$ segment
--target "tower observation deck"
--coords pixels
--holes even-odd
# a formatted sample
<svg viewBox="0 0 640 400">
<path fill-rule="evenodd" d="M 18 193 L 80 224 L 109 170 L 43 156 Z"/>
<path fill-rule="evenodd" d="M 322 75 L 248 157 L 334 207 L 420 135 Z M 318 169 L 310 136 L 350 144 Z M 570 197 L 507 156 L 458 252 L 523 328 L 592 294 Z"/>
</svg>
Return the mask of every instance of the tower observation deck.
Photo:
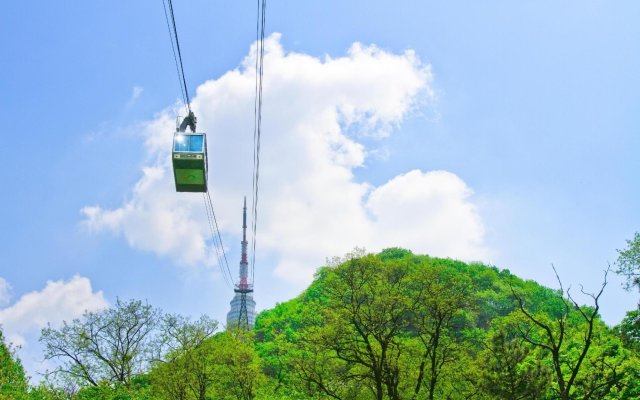
<svg viewBox="0 0 640 400">
<path fill-rule="evenodd" d="M 256 303 L 253 298 L 253 285 L 248 282 L 248 266 L 247 247 L 248 243 L 246 237 L 247 220 L 246 215 L 247 208 L 245 196 L 243 210 L 243 238 L 241 244 L 241 258 L 239 266 L 239 282 L 234 289 L 235 294 L 230 303 L 230 310 L 227 315 L 227 328 L 234 327 L 238 327 L 242 329 L 250 329 L 254 326 L 256 317 L 255 308 Z"/>
</svg>

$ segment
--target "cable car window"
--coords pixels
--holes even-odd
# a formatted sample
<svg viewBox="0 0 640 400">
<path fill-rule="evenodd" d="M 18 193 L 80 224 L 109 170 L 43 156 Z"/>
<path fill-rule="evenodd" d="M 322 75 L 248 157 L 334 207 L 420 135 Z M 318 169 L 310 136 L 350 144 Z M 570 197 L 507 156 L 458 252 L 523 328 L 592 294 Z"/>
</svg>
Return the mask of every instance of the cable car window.
<svg viewBox="0 0 640 400">
<path fill-rule="evenodd" d="M 183 135 L 176 135 L 174 141 L 174 151 L 180 152 L 184 152 L 189 151 L 189 136 Z"/>
<path fill-rule="evenodd" d="M 192 135 L 191 137 L 190 135 L 190 140 L 189 151 L 194 152 L 203 152 L 204 137 L 201 135 Z"/>
</svg>

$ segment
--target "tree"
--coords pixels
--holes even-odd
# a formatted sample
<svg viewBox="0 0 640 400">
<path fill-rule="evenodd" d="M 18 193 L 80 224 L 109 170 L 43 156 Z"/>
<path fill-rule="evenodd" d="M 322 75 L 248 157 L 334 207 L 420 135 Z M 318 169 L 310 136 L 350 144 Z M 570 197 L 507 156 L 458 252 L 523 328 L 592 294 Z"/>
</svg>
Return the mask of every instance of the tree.
<svg viewBox="0 0 640 400">
<path fill-rule="evenodd" d="M 15 351 L 12 347 L 7 345 L 4 340 L 4 335 L 0 329 L 0 399 L 15 400 L 19 400 L 26 399 L 28 384 L 23 367 L 19 359 L 15 355 Z"/>
<path fill-rule="evenodd" d="M 586 293 L 582 289 L 582 293 L 592 298 L 594 304 L 592 308 L 581 307 L 572 297 L 569 290 L 565 291 L 557 273 L 556 275 L 560 288 L 558 300 L 560 307 L 556 315 L 551 317 L 545 314 L 535 314 L 529 311 L 525 306 L 523 298 L 512 288 L 512 292 L 518 303 L 520 311 L 528 323 L 519 325 L 518 329 L 522 338 L 530 344 L 547 352 L 551 356 L 555 377 L 556 389 L 561 400 L 570 400 L 577 386 L 594 383 L 579 378 L 579 374 L 584 370 L 585 361 L 594 341 L 596 333 L 601 323 L 598 319 L 599 300 L 607 284 L 608 268 L 605 272 L 603 283 L 598 293 Z M 602 364 L 602 366 L 613 370 L 613 374 L 600 374 L 606 377 L 604 382 L 598 382 L 598 388 L 589 391 L 591 398 L 603 398 L 620 377 L 615 372 L 616 365 Z M 613 376 L 613 383 L 608 379 Z M 579 388 L 583 391 L 590 389 L 584 388 Z"/>
<path fill-rule="evenodd" d="M 316 382 L 313 375 L 314 371 L 320 371 L 320 379 L 329 378 L 331 382 L 339 382 L 340 378 L 329 363 L 333 360 L 324 352 L 310 351 L 315 347 L 309 344 L 309 338 L 303 334 L 303 326 L 312 325 L 319 325 L 309 320 L 313 318 L 319 319 L 319 313 L 316 308 L 310 306 L 317 298 L 313 300 L 306 301 L 293 301 L 277 304 L 273 309 L 260 313 L 256 319 L 255 332 L 256 350 L 263 362 L 263 369 L 267 380 L 261 392 L 264 398 L 297 399 L 303 399 L 315 395 L 318 391 L 318 385 L 323 385 L 324 381 Z M 305 293 L 315 293 L 318 285 L 317 280 Z M 332 392 L 331 387 L 327 391 Z"/>
<path fill-rule="evenodd" d="M 485 348 L 478 358 L 480 377 L 480 389 L 493 399 L 516 400 L 530 399 L 534 400 L 543 398 L 547 388 L 550 376 L 550 371 L 536 359 L 531 349 L 523 339 L 513 334 L 510 324 L 504 324 L 489 334 Z"/>
<path fill-rule="evenodd" d="M 169 350 L 162 360 L 156 360 L 150 374 L 157 396 L 162 399 L 173 400 L 204 400 L 212 398 L 221 399 L 253 400 L 264 378 L 261 361 L 255 351 L 252 333 L 239 330 L 229 330 L 214 335 L 218 323 L 205 316 L 193 322 L 186 318 L 178 316 L 166 316 L 162 325 L 161 341 Z"/>
<path fill-rule="evenodd" d="M 185 352 L 199 347 L 208 339 L 213 336 L 219 326 L 218 322 L 203 314 L 198 320 L 192 321 L 187 317 L 175 314 L 168 314 L 162 317 L 162 322 L 160 326 L 160 334 L 156 346 L 157 350 L 161 352 L 160 357 L 162 353 L 167 353 L 168 359 L 177 356 L 176 351 L 180 351 Z"/>
<path fill-rule="evenodd" d="M 632 240 L 627 240 L 627 247 L 623 250 L 618 249 L 618 257 L 617 262 L 618 268 L 615 272 L 626 277 L 625 289 L 629 290 L 633 287 L 640 289 L 640 232 L 636 232 Z"/>
<path fill-rule="evenodd" d="M 627 312 L 625 317 L 617 327 L 615 328 L 619 336 L 626 347 L 634 351 L 638 354 L 640 353 L 640 310 L 633 310 Z"/>
<path fill-rule="evenodd" d="M 191 397 L 200 400 L 205 400 L 208 392 L 214 380 L 214 374 L 212 368 L 212 357 L 214 357 L 210 339 L 217 329 L 218 323 L 205 315 L 192 322 L 188 318 L 177 315 L 165 315 L 160 328 L 161 332 L 155 346 L 156 355 L 154 359 L 154 367 L 151 374 L 157 392 L 165 398 L 173 400 L 184 400 Z"/>
<path fill-rule="evenodd" d="M 368 389 L 372 398 L 393 400 L 422 398 L 423 388 L 427 391 L 427 398 L 435 399 L 438 385 L 446 369 L 459 360 L 464 351 L 462 343 L 465 330 L 471 319 L 472 281 L 448 265 L 416 264 L 411 253 L 397 249 L 388 249 L 379 256 L 371 255 L 356 257 L 349 256 L 333 267 L 321 270 L 318 274 L 320 284 L 312 289 L 314 300 L 306 303 L 304 327 L 296 337 L 298 350 L 291 362 L 306 394 L 320 394 L 336 399 L 352 399 L 365 397 Z"/>
<path fill-rule="evenodd" d="M 322 327 L 315 325 L 308 328 L 301 332 L 298 342 L 293 344 L 293 349 L 289 349 L 287 353 L 289 367 L 292 371 L 293 378 L 291 380 L 296 389 L 312 398 L 328 398 L 340 400 L 354 399 L 371 396 L 369 379 L 361 366 L 350 364 L 337 355 L 334 349 L 327 345 L 327 331 Z"/>
<path fill-rule="evenodd" d="M 350 259 L 333 270 L 326 277 L 325 286 L 327 303 L 322 309 L 323 324 L 308 333 L 313 345 L 319 347 L 310 351 L 329 352 L 334 361 L 338 361 L 337 367 L 342 378 L 352 383 L 364 385 L 371 390 L 375 399 L 382 400 L 386 395 L 390 400 L 399 399 L 400 372 L 398 363 L 402 346 L 400 336 L 416 300 L 406 296 L 405 290 L 410 284 L 409 270 L 399 263 L 394 261 L 384 262 L 371 254 L 363 257 Z M 326 393 L 335 397 L 337 393 Z M 328 388 L 320 386 L 324 391 Z"/>
<path fill-rule="evenodd" d="M 115 307 L 96 312 L 86 312 L 81 319 L 76 319 L 69 323 L 65 321 L 60 329 L 49 327 L 43 329 L 40 340 L 45 348 L 45 358 L 61 360 L 61 365 L 51 373 L 72 379 L 82 385 L 98 386 L 102 381 L 129 385 L 133 377 L 143 371 L 148 364 L 149 346 L 161 312 L 142 301 L 132 300 L 125 302 L 118 299 Z"/>
<path fill-rule="evenodd" d="M 619 330 L 627 346 L 601 320 L 598 314 L 602 291 L 590 295 L 595 307 L 579 306 L 568 291 L 545 288 L 532 281 L 522 281 L 507 271 L 482 265 L 416 255 L 396 249 L 390 249 L 378 255 L 349 256 L 320 269 L 310 287 L 297 298 L 260 313 L 256 321 L 257 352 L 261 356 L 268 381 L 258 393 L 257 399 L 413 400 L 566 399 L 596 400 L 640 398 L 640 363 L 629 345 L 636 336 L 632 321 Z M 216 385 L 216 398 L 233 392 Z"/>
<path fill-rule="evenodd" d="M 415 288 L 414 294 L 418 300 L 411 323 L 422 345 L 422 353 L 418 376 L 414 391 L 413 399 L 416 399 L 423 384 L 427 387 L 429 400 L 433 400 L 441 374 L 446 366 L 456 361 L 459 357 L 461 334 L 466 324 L 467 316 L 463 310 L 471 307 L 472 295 L 471 297 L 472 283 L 468 277 L 458 274 L 452 273 L 445 268 L 435 266 L 430 268 L 421 270 L 414 274 L 411 280 Z"/>
<path fill-rule="evenodd" d="M 41 382 L 38 386 L 32 387 L 29 393 L 28 400 L 69 400 L 71 397 L 61 389 L 52 386 Z"/>
<path fill-rule="evenodd" d="M 190 398 L 189 383 L 189 374 L 188 363 L 181 357 L 172 357 L 173 359 L 167 362 L 157 362 L 153 367 L 150 374 L 153 385 L 154 391 L 160 399 L 173 400 L 186 400 Z"/>
<path fill-rule="evenodd" d="M 262 372 L 262 362 L 255 350 L 253 332 L 236 329 L 232 329 L 224 332 L 214 337 L 213 362 L 213 371 L 216 378 L 214 384 L 215 398 L 226 400 L 254 400 L 265 378 Z"/>
<path fill-rule="evenodd" d="M 88 386 L 79 390 L 77 394 L 71 400 L 157 400 L 151 393 L 150 383 L 148 379 L 145 375 L 139 375 L 131 380 L 130 385 L 126 386 L 119 383 L 109 383 L 105 381 L 101 382 L 98 386 Z"/>
<path fill-rule="evenodd" d="M 629 383 L 625 381 L 630 371 L 627 361 L 629 358 L 629 351 L 624 348 L 620 340 L 612 335 L 608 335 L 609 331 L 607 327 L 598 325 L 594 337 L 594 343 L 585 361 L 586 367 L 581 370 L 577 378 L 578 383 L 576 386 L 574 394 L 575 398 L 590 399 L 606 399 L 615 387 L 618 391 Z"/>
</svg>

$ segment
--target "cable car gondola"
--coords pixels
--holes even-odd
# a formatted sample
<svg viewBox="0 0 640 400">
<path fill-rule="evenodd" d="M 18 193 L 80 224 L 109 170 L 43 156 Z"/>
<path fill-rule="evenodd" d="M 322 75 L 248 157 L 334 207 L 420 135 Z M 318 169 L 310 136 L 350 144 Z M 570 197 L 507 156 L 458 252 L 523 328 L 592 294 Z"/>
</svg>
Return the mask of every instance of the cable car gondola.
<svg viewBox="0 0 640 400">
<path fill-rule="evenodd" d="M 175 184 L 177 192 L 207 192 L 207 169 L 208 165 L 207 158 L 207 152 L 206 133 L 195 133 L 195 118 L 191 112 L 182 122 L 179 129 L 174 134 L 172 150 L 172 160 Z M 185 133 L 187 126 L 191 127 L 192 133 Z"/>
</svg>

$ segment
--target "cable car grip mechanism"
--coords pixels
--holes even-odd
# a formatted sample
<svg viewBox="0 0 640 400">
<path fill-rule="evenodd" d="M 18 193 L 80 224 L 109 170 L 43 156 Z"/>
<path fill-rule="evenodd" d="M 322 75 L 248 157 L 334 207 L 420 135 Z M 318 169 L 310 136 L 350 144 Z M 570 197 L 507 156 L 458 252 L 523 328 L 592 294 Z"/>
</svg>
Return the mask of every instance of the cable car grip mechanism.
<svg viewBox="0 0 640 400">
<path fill-rule="evenodd" d="M 179 132 L 185 132 L 187 128 L 188 126 L 192 132 L 195 133 L 196 131 L 196 127 L 197 119 L 192 111 L 189 111 L 189 113 L 182 121 L 179 126 L 177 130 Z"/>
</svg>

